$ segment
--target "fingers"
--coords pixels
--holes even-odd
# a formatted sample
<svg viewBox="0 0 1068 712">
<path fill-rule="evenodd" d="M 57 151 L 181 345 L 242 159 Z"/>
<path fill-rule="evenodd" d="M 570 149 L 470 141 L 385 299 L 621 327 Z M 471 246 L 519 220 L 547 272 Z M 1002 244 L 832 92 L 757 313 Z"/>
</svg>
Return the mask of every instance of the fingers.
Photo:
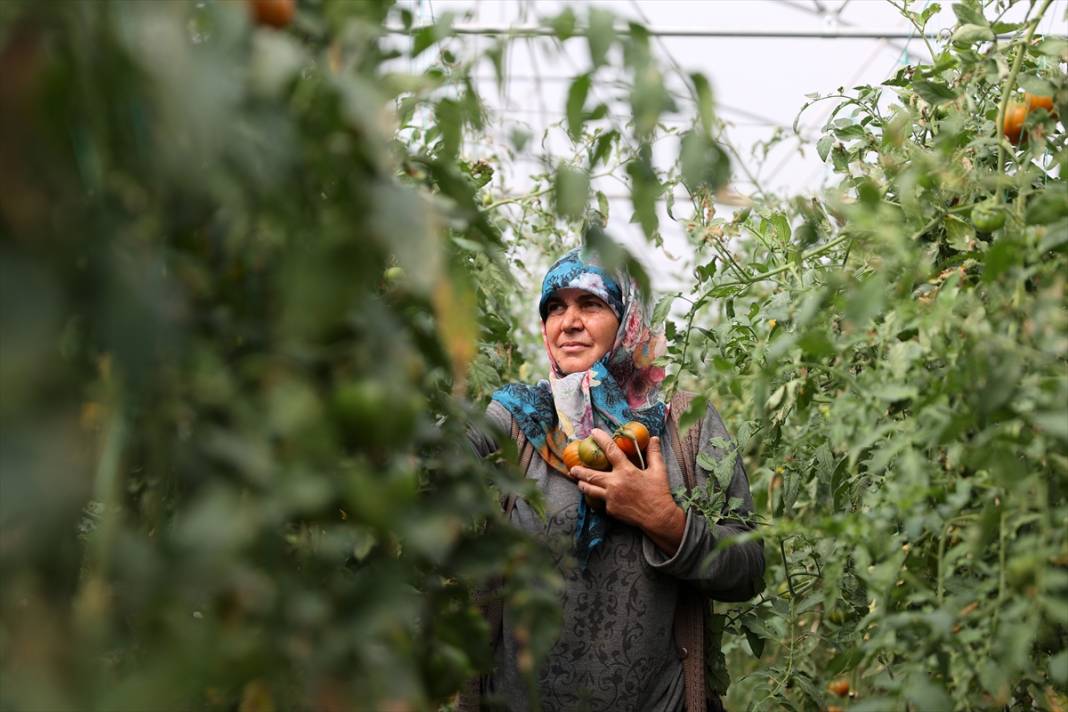
<svg viewBox="0 0 1068 712">
<path fill-rule="evenodd" d="M 578 482 L 578 489 L 584 494 L 596 499 L 605 500 L 607 497 L 607 491 L 605 488 L 586 482 Z"/>
<path fill-rule="evenodd" d="M 618 465 L 629 464 L 629 460 L 626 455 L 615 443 L 613 438 L 606 432 L 595 427 L 591 432 L 591 436 L 605 454 L 610 463 L 614 468 Z"/>
<path fill-rule="evenodd" d="M 605 477 L 611 473 L 595 470 L 577 465 L 570 470 L 570 476 L 580 483 L 587 483 L 602 487 L 605 483 Z"/>
<path fill-rule="evenodd" d="M 661 463 L 663 460 L 661 438 L 656 436 L 650 438 L 645 455 L 648 464 Z"/>
</svg>

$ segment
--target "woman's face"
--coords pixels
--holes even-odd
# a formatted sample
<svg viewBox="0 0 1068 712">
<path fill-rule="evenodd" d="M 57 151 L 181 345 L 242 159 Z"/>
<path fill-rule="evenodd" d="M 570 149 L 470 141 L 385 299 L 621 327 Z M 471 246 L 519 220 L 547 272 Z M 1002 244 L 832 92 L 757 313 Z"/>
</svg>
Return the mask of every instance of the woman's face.
<svg viewBox="0 0 1068 712">
<path fill-rule="evenodd" d="M 546 340 L 550 353 L 565 375 L 586 370 L 612 348 L 620 322 L 608 304 L 595 295 L 576 288 L 565 288 L 555 291 L 546 303 L 547 314 L 545 322 Z"/>
</svg>

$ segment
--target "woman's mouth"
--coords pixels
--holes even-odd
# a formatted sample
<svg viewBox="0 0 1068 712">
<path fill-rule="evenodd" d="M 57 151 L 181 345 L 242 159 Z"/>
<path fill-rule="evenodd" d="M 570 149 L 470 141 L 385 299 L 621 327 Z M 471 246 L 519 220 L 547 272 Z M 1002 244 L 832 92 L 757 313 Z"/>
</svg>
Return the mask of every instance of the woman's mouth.
<svg viewBox="0 0 1068 712">
<path fill-rule="evenodd" d="M 566 354 L 570 354 L 579 353 L 589 348 L 591 345 L 577 342 L 569 342 L 561 345 L 561 350 Z"/>
</svg>

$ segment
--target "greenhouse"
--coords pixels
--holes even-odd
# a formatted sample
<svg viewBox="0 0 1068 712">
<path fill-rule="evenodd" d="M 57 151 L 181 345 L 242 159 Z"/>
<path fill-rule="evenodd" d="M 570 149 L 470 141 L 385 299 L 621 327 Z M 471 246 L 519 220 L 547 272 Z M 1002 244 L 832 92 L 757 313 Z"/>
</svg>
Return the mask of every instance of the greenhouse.
<svg viewBox="0 0 1068 712">
<path fill-rule="evenodd" d="M 0 711 L 21 711 L 702 710 L 860 711 L 1068 710 L 1068 0 L 158 0 L 14 0 L 0 5 Z"/>
</svg>

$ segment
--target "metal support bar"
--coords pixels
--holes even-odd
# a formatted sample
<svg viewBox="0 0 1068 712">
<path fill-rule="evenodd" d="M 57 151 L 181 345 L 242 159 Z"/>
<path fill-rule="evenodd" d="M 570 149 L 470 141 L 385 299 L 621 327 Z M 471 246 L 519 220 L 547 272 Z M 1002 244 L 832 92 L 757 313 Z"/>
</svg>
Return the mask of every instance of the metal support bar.
<svg viewBox="0 0 1068 712">
<path fill-rule="evenodd" d="M 702 38 L 796 39 L 900 39 L 905 40 L 919 38 L 919 33 L 907 31 L 892 31 L 847 27 L 819 30 L 785 30 L 684 28 L 663 27 L 650 29 L 648 35 L 655 37 Z M 458 35 L 499 35 L 523 37 L 536 36 L 555 37 L 555 31 L 549 27 L 529 26 L 513 26 L 465 25 L 453 27 L 448 31 Z M 386 26 L 385 31 L 392 34 L 412 34 L 426 28 L 416 27 L 407 30 L 402 27 Z M 937 32 L 928 32 L 921 35 L 929 39 L 938 39 L 944 35 Z M 626 29 L 616 29 L 618 34 L 627 34 Z"/>
</svg>

